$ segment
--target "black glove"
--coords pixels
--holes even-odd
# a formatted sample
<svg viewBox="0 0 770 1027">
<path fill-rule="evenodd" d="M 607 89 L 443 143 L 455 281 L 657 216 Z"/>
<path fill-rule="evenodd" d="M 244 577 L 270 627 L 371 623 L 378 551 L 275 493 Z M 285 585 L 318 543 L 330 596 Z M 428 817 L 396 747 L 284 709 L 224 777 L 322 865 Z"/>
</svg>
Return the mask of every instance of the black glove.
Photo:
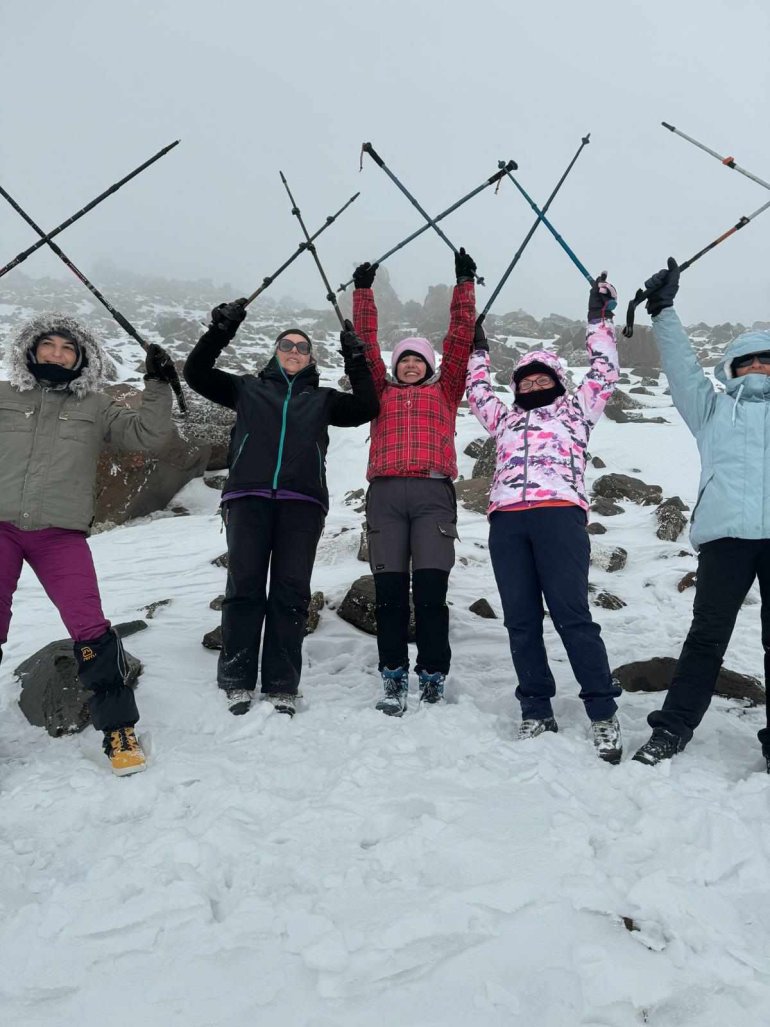
<svg viewBox="0 0 770 1027">
<path fill-rule="evenodd" d="M 466 252 L 464 248 L 460 248 L 455 254 L 455 269 L 457 284 L 461 284 L 468 281 L 474 280 L 477 266 L 472 257 Z"/>
<path fill-rule="evenodd" d="M 340 352 L 343 356 L 346 367 L 350 363 L 364 358 L 364 345 L 361 339 L 356 335 L 352 322 L 346 319 L 344 323 L 345 327 L 340 334 Z"/>
<path fill-rule="evenodd" d="M 482 321 L 478 318 L 475 325 L 474 344 L 474 351 L 484 351 L 489 352 L 489 347 L 484 330 Z"/>
<path fill-rule="evenodd" d="M 674 257 L 668 257 L 667 268 L 660 270 L 645 282 L 645 288 L 650 294 L 646 304 L 646 310 L 651 317 L 655 317 L 664 309 L 672 306 L 679 287 L 680 270 Z"/>
<path fill-rule="evenodd" d="M 592 286 L 589 297 L 588 316 L 588 321 L 610 320 L 614 318 L 614 310 L 617 305 L 617 291 L 613 285 L 607 281 L 607 272 L 602 272 Z"/>
<path fill-rule="evenodd" d="M 234 301 L 220 304 L 211 311 L 211 327 L 225 335 L 229 341 L 233 338 L 246 316 L 246 297 Z"/>
<path fill-rule="evenodd" d="M 379 265 L 366 262 L 357 267 L 353 273 L 353 281 L 355 289 L 362 288 L 371 288 Z"/>
<path fill-rule="evenodd" d="M 171 357 L 167 351 L 157 344 L 153 343 L 148 346 L 145 359 L 146 369 L 145 380 L 158 380 L 168 383 L 178 380 L 178 373 Z"/>
</svg>

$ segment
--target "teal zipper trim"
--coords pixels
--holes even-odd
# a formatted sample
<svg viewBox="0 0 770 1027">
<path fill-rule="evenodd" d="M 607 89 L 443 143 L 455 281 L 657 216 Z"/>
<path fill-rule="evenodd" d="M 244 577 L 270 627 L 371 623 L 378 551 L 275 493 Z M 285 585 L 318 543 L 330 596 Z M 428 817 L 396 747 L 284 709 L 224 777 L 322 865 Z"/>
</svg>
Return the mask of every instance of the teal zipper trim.
<svg viewBox="0 0 770 1027">
<path fill-rule="evenodd" d="M 234 460 L 230 469 L 231 474 L 242 453 L 244 447 L 249 437 L 249 433 L 247 432 L 242 441 L 239 447 Z"/>
<path fill-rule="evenodd" d="M 280 437 L 277 462 L 272 486 L 273 490 L 277 490 L 278 486 L 278 481 L 282 460 L 285 438 L 288 407 L 294 379 L 289 379 L 281 368 L 281 371 L 288 384 L 287 393 L 283 408 L 281 432 Z"/>
<path fill-rule="evenodd" d="M 324 484 L 323 461 L 321 451 L 318 443 L 316 443 L 316 448 L 318 453 L 319 465 L 319 479 L 322 486 Z"/>
</svg>

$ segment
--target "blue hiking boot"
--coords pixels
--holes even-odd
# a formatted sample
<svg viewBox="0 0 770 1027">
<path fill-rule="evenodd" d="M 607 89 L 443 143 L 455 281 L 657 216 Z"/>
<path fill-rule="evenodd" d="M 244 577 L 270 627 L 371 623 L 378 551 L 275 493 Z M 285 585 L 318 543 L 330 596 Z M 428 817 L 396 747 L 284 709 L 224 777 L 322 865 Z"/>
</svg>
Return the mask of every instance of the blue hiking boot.
<svg viewBox="0 0 770 1027">
<path fill-rule="evenodd" d="M 442 701 L 444 697 L 444 689 L 445 675 L 440 672 L 429 673 L 422 669 L 419 673 L 419 699 L 420 703 L 436 704 Z"/>
<path fill-rule="evenodd" d="M 407 707 L 408 685 L 408 670 L 403 667 L 394 669 L 384 668 L 381 672 L 384 691 L 384 696 L 376 703 L 376 709 L 390 716 L 401 717 Z"/>
</svg>

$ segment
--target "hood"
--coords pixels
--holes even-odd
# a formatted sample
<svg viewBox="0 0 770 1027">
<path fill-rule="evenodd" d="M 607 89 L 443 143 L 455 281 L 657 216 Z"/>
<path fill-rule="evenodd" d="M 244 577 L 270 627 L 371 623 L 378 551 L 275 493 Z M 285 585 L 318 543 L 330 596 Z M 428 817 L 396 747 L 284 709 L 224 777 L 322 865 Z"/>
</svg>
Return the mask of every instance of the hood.
<svg viewBox="0 0 770 1027">
<path fill-rule="evenodd" d="M 102 347 L 89 330 L 71 316 L 55 312 L 48 312 L 39 315 L 25 324 L 11 340 L 8 347 L 9 381 L 19 392 L 34 389 L 38 385 L 27 365 L 27 352 L 37 338 L 45 334 L 56 334 L 58 330 L 63 330 L 74 338 L 87 358 L 87 363 L 79 377 L 69 384 L 69 391 L 80 397 L 97 390 L 105 379 L 108 367 L 108 359 Z"/>
<path fill-rule="evenodd" d="M 739 384 L 746 382 L 748 376 L 738 379 L 732 374 L 731 363 L 735 358 L 758 352 L 770 351 L 770 331 L 750 330 L 739 335 L 728 344 L 723 358 L 715 368 L 714 374 L 717 379 L 726 386 L 728 392 L 734 392 Z"/>
<path fill-rule="evenodd" d="M 515 395 L 515 387 L 513 379 L 514 373 L 532 363 L 536 363 L 545 365 L 551 369 L 555 378 L 564 388 L 566 393 L 569 391 L 570 383 L 566 376 L 561 362 L 558 356 L 551 351 L 541 350 L 535 350 L 524 355 L 516 364 L 511 374 L 510 383 L 511 388 Z"/>
</svg>

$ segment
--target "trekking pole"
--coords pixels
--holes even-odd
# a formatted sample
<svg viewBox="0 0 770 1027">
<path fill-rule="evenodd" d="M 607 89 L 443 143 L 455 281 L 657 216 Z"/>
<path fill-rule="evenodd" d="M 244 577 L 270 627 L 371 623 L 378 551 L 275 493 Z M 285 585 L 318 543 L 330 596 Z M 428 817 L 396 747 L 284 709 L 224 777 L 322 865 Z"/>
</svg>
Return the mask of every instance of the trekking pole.
<svg viewBox="0 0 770 1027">
<path fill-rule="evenodd" d="M 283 172 L 279 171 L 280 176 L 292 204 L 292 214 L 297 217 L 306 240 L 305 247 L 312 255 L 327 291 L 326 299 L 330 302 L 339 320 L 341 327 L 345 330 L 345 320 L 337 302 L 334 292 L 324 271 L 317 253 L 315 245 L 307 230 L 300 210 L 295 201 Z"/>
<path fill-rule="evenodd" d="M 596 282 L 586 268 L 577 257 L 573 251 L 549 221 L 520 184 L 509 171 L 508 176 L 536 214 L 538 215 L 538 220 L 542 222 L 551 233 L 575 265 L 592 286 Z M 502 160 L 498 166 L 503 167 Z"/>
<path fill-rule="evenodd" d="M 477 323 L 482 324 L 493 304 L 519 260 L 550 206 L 573 167 L 585 146 L 589 143 L 590 133 L 582 138 L 581 144 L 543 207 L 541 213 L 531 227 L 504 273 L 477 319 Z"/>
<path fill-rule="evenodd" d="M 325 223 L 306 242 L 300 243 L 294 253 L 271 275 L 264 278 L 261 285 L 246 299 L 246 307 L 269 286 L 301 253 L 308 249 L 310 244 L 328 228 L 342 213 L 348 207 L 358 198 L 361 192 L 357 192 L 334 214 L 327 217 Z"/>
<path fill-rule="evenodd" d="M 145 340 L 141 337 L 136 329 L 104 296 L 75 265 L 57 245 L 46 234 L 8 193 L 1 185 L 0 193 L 20 215 L 40 236 L 42 241 L 49 247 L 89 290 L 94 296 L 109 312 L 117 323 L 146 351 L 149 347 Z M 173 370 L 175 377 L 170 383 L 175 394 L 181 412 L 186 414 L 187 408 L 177 371 Z"/>
<path fill-rule="evenodd" d="M 751 214 L 740 218 L 736 224 L 714 240 L 688 260 L 679 265 L 680 272 L 687 270 L 691 265 L 728 238 L 747 225 L 759 215 L 770 207 L 770 200 L 768 202 Z M 621 333 L 627 338 L 632 337 L 634 325 L 635 309 L 649 297 L 650 293 L 640 288 L 627 308 L 626 323 Z"/>
<path fill-rule="evenodd" d="M 457 255 L 458 250 L 442 230 L 404 185 L 388 167 L 383 160 L 375 150 L 370 142 L 362 144 L 362 153 L 366 152 L 382 169 L 424 218 L 428 224 L 450 248 Z M 484 285 L 484 278 L 476 273 L 474 277 L 477 284 Z"/>
<path fill-rule="evenodd" d="M 688 141 L 700 149 L 706 152 L 719 160 L 722 164 L 731 169 L 736 171 L 765 188 L 770 190 L 770 184 L 738 165 L 732 156 L 725 157 L 671 125 L 665 122 L 661 122 L 662 126 L 677 135 Z"/>
<path fill-rule="evenodd" d="M 499 170 L 477 187 L 440 213 L 432 219 L 433 224 L 437 224 L 469 200 L 489 186 L 499 182 L 505 174 L 506 170 L 514 170 L 518 167 L 515 161 L 511 160 L 506 164 L 505 169 Z M 426 223 L 376 260 L 369 263 L 380 265 L 392 255 L 432 227 L 430 223 Z M 345 291 L 349 285 L 353 284 L 353 278 L 345 283 L 340 285 L 337 292 Z"/>
<path fill-rule="evenodd" d="M 115 183 L 76 213 L 62 223 L 26 250 L 20 253 L 9 263 L 0 269 L 0 278 L 24 261 L 34 252 L 65 229 L 74 223 L 105 199 L 117 191 L 125 184 L 143 171 L 179 144 L 178 139 L 159 151 L 153 156 L 119 181 Z"/>
</svg>

